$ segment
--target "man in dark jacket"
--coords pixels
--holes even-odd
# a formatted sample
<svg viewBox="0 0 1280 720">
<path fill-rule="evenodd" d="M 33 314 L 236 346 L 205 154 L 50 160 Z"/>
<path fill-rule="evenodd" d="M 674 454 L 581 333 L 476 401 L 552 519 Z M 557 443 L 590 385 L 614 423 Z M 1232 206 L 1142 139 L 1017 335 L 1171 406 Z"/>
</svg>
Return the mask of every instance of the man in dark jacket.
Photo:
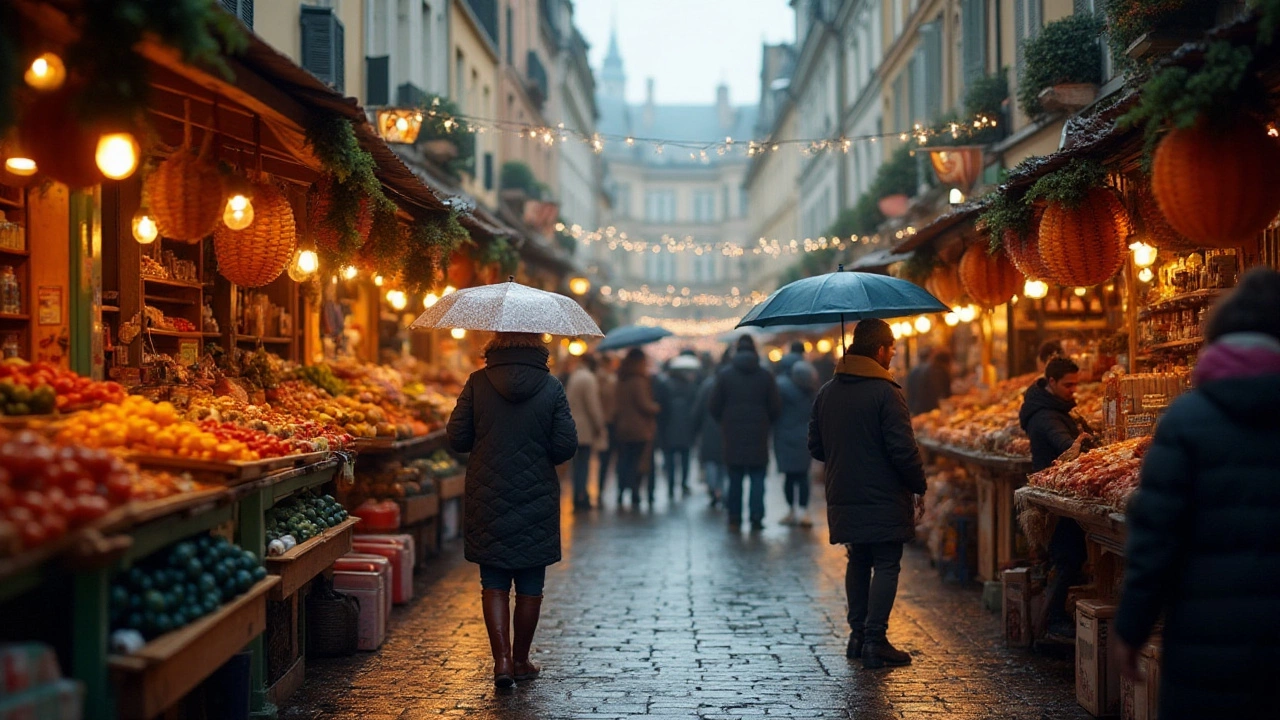
<svg viewBox="0 0 1280 720">
<path fill-rule="evenodd" d="M 752 337 L 745 335 L 738 340 L 738 348 L 729 367 L 720 372 L 709 402 L 710 414 L 720 423 L 724 442 L 723 450 L 729 478 L 727 502 L 729 528 L 736 531 L 741 525 L 744 475 L 750 477 L 749 509 L 752 531 L 762 530 L 764 517 L 764 482 L 768 464 L 770 428 L 781 412 L 781 403 L 774 376 L 763 368 Z"/>
<path fill-rule="evenodd" d="M 1034 471 L 1043 470 L 1069 450 L 1078 451 L 1084 437 L 1077 422 L 1071 413 L 1076 404 L 1074 394 L 1079 382 L 1079 367 L 1068 358 L 1057 355 L 1048 358 L 1044 376 L 1026 390 L 1019 416 L 1020 425 L 1029 437 Z M 1083 529 L 1075 521 L 1068 518 L 1058 518 L 1048 548 L 1050 562 L 1055 572 L 1046 592 L 1047 614 L 1047 633 L 1067 639 L 1074 636 L 1076 626 L 1065 608 L 1069 587 L 1081 581 L 1081 569 L 1088 556 Z"/>
<path fill-rule="evenodd" d="M 695 401 L 693 414 L 694 422 L 692 435 L 699 440 L 699 461 L 702 469 L 704 482 L 707 484 L 711 507 L 715 508 L 723 501 L 727 479 L 724 463 L 723 438 L 720 425 L 710 413 L 709 404 L 718 377 L 717 373 L 730 365 L 733 355 L 733 348 L 728 348 L 724 353 L 718 366 L 713 368 L 699 386 Z"/>
<path fill-rule="evenodd" d="M 809 427 L 809 453 L 815 459 L 825 463 L 824 471 L 831 544 L 846 543 L 849 552 L 846 578 L 851 634 L 846 656 L 863 659 L 864 667 L 873 668 L 910 664 L 911 656 L 893 647 L 887 639 L 888 622 L 896 594 L 903 546 L 915 537 L 915 517 L 926 491 L 926 480 L 904 395 L 888 370 L 896 350 L 892 329 L 882 320 L 869 319 L 858 322 L 849 352 L 837 366 L 835 377 L 817 393 Z"/>
<path fill-rule="evenodd" d="M 792 367 L 798 362 L 804 361 L 805 357 L 805 344 L 799 341 L 791 342 L 788 353 L 782 356 L 775 366 L 774 371 L 775 376 L 778 377 L 789 375 Z"/>
<path fill-rule="evenodd" d="M 560 482 L 555 467 L 573 458 L 578 448 L 577 431 L 563 387 L 548 371 L 548 351 L 538 334 L 498 333 L 485 350 L 486 367 L 469 376 L 446 428 L 450 446 L 457 453 L 469 453 L 464 494 L 464 553 L 467 560 L 480 564 L 483 611 L 495 664 L 495 684 L 503 688 L 515 681 L 534 678 L 540 670 L 529 661 L 531 642 L 538 622 L 546 566 L 560 561 Z M 510 591 L 513 581 L 517 592 L 514 613 L 514 643 L 511 638 Z"/>
<path fill-rule="evenodd" d="M 700 364 L 695 357 L 680 355 L 670 362 L 665 382 L 660 386 L 660 393 L 656 398 L 661 407 L 659 429 L 663 436 L 659 444 L 663 450 L 663 462 L 668 482 L 669 500 L 675 500 L 677 470 L 680 476 L 680 486 L 685 497 L 689 496 L 690 449 L 693 443 L 693 411 L 698 387 L 697 376 Z"/>
</svg>

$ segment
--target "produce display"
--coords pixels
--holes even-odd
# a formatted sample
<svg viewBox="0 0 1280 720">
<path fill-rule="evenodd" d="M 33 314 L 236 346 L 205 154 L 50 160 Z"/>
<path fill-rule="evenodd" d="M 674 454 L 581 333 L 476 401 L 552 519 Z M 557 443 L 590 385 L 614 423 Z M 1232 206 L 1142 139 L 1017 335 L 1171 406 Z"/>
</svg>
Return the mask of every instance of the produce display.
<svg viewBox="0 0 1280 720">
<path fill-rule="evenodd" d="M 185 419 L 196 421 L 212 421 L 230 423 L 264 432 L 288 442 L 300 452 L 310 452 L 343 449 L 353 440 L 350 434 L 333 426 L 324 425 L 290 413 L 275 409 L 271 406 L 254 404 L 232 396 L 201 395 L 191 400 L 185 413 Z"/>
<path fill-rule="evenodd" d="M 305 495 L 291 498 L 273 507 L 266 515 L 266 536 L 269 543 L 290 536 L 298 543 L 304 542 L 320 534 L 323 530 L 337 526 L 348 518 L 348 512 L 331 495 Z"/>
<path fill-rule="evenodd" d="M 1028 484 L 1060 494 L 1090 501 L 1099 502 L 1121 511 L 1126 507 L 1129 497 L 1137 488 L 1142 459 L 1151 443 L 1151 437 L 1140 437 L 1111 444 L 1083 453 L 1072 459 L 1061 459 L 1049 468 L 1028 477 Z"/>
<path fill-rule="evenodd" d="M 116 382 L 98 382 L 48 363 L 30 363 L 14 357 L 0 362 L 0 415 L 16 416 L 49 414 L 55 411 L 64 412 L 96 407 L 101 404 L 122 402 L 128 393 Z"/>
<path fill-rule="evenodd" d="M 406 437 L 412 435 L 412 428 L 406 424 L 398 426 L 389 420 L 386 413 L 378 406 L 360 402 L 348 396 L 334 396 L 324 390 L 305 381 L 293 380 L 280 383 L 279 387 L 268 392 L 267 397 L 273 408 L 309 419 L 320 424 L 341 429 L 357 438 L 385 437 L 389 438 Z"/>
<path fill-rule="evenodd" d="M 139 396 L 131 396 L 119 404 L 107 404 L 97 410 L 76 414 L 62 424 L 57 436 L 59 442 L 147 454 L 168 455 L 199 460 L 232 461 L 254 461 L 264 458 L 285 456 L 293 453 L 293 449 L 275 437 L 262 431 L 211 421 L 197 423 L 182 419 L 174 406 L 167 402 L 155 403 Z"/>
<path fill-rule="evenodd" d="M 135 630 L 148 640 L 183 627 L 216 610 L 223 604 L 242 594 L 267 575 L 255 553 L 244 550 L 221 537 L 204 535 L 193 539 L 180 542 L 156 553 L 128 570 L 117 575 L 110 590 L 110 617 L 113 630 Z"/>
<path fill-rule="evenodd" d="M 942 408 L 914 417 L 912 422 L 917 436 L 960 449 L 1006 457 L 1024 458 L 1030 455 L 1030 441 L 1020 427 L 1018 416 L 1025 390 L 1040 376 L 1028 374 L 1002 381 L 986 391 L 974 391 L 944 400 Z M 1077 407 L 1074 414 L 1080 417 L 1092 428 L 1100 428 L 1102 412 L 1102 385 L 1098 383 L 1081 383 L 1076 392 Z"/>
<path fill-rule="evenodd" d="M 380 460 L 360 468 L 354 485 L 347 495 L 348 505 L 357 506 L 369 499 L 380 500 L 392 500 L 435 492 L 434 480 L 455 475 L 461 471 L 460 466 L 446 450 L 441 449 L 428 458 L 422 458 L 410 461 L 395 459 Z"/>
</svg>

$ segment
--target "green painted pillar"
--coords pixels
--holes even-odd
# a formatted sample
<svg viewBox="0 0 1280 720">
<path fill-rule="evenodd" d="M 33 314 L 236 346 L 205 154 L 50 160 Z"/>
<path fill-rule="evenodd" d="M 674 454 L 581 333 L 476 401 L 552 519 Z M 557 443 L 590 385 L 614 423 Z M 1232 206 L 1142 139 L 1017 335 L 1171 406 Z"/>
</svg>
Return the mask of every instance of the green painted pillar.
<svg viewBox="0 0 1280 720">
<path fill-rule="evenodd" d="M 253 492 L 239 501 L 239 516 L 237 526 L 237 542 L 242 548 L 254 552 L 261 560 L 265 553 L 265 512 L 269 502 L 269 488 L 264 488 Z M 250 709 L 253 716 L 261 718 L 276 718 L 278 709 L 266 700 L 266 661 L 265 638 L 260 635 L 250 643 L 249 648 L 251 652 Z"/>
<path fill-rule="evenodd" d="M 76 573 L 74 577 L 74 622 L 72 676 L 84 683 L 86 692 L 84 706 L 86 720 L 109 720 L 115 717 L 115 700 L 110 691 L 107 666 L 109 623 L 109 571 L 104 568 Z"/>
<path fill-rule="evenodd" d="M 69 291 L 70 321 L 70 368 L 80 374 L 99 380 L 103 380 L 104 354 L 99 294 L 102 266 L 101 188 L 96 186 L 91 189 L 73 191 L 70 196 L 70 287 Z"/>
</svg>

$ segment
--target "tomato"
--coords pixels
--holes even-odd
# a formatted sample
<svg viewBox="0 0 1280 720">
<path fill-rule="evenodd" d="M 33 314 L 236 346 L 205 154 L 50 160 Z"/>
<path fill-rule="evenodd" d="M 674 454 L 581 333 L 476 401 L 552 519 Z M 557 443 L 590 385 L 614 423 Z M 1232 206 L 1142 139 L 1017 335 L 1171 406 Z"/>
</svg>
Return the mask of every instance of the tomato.
<svg viewBox="0 0 1280 720">
<path fill-rule="evenodd" d="M 72 526 L 77 527 L 100 518 L 110 510 L 110 505 L 106 498 L 95 495 L 81 495 L 75 499 L 75 509 L 70 518 Z"/>
<path fill-rule="evenodd" d="M 39 522 L 33 520 L 22 523 L 21 528 L 21 534 L 24 547 L 30 549 L 40 546 L 48 539 L 47 532 L 44 526 Z"/>
<path fill-rule="evenodd" d="M 84 478 L 75 481 L 71 489 L 71 495 L 74 497 L 89 495 L 96 495 L 98 492 L 98 486 L 96 482 L 90 479 Z"/>
<path fill-rule="evenodd" d="M 17 501 L 17 494 L 14 490 L 8 483 L 0 484 L 0 515 L 6 511 L 15 506 Z"/>
<path fill-rule="evenodd" d="M 116 471 L 107 475 L 103 484 L 105 487 L 107 495 L 111 500 L 117 503 L 121 503 L 130 499 L 133 491 L 132 479 L 129 473 Z"/>
<path fill-rule="evenodd" d="M 51 541 L 58 539 L 65 535 L 68 529 L 68 525 L 67 521 L 61 514 L 54 512 L 49 512 L 44 515 L 41 522 L 46 534 L 47 539 Z"/>
<path fill-rule="evenodd" d="M 18 504 L 37 515 L 45 510 L 48 506 L 48 501 L 43 493 L 35 491 L 27 491 L 22 493 L 18 498 Z"/>
<path fill-rule="evenodd" d="M 17 526 L 35 519 L 35 514 L 25 507 L 18 505 L 9 508 L 6 514 L 9 520 Z"/>
</svg>

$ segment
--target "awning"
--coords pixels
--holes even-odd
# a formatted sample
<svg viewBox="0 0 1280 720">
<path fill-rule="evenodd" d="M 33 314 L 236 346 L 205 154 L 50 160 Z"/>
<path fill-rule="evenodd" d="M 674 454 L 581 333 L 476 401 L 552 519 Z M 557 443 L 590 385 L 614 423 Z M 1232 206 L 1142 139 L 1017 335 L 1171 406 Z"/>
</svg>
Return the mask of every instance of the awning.
<svg viewBox="0 0 1280 720">
<path fill-rule="evenodd" d="M 895 263 L 905 261 L 911 257 L 911 250 L 900 254 L 897 248 L 881 248 L 859 258 L 848 266 L 849 270 L 861 271 L 883 269 Z"/>
</svg>

